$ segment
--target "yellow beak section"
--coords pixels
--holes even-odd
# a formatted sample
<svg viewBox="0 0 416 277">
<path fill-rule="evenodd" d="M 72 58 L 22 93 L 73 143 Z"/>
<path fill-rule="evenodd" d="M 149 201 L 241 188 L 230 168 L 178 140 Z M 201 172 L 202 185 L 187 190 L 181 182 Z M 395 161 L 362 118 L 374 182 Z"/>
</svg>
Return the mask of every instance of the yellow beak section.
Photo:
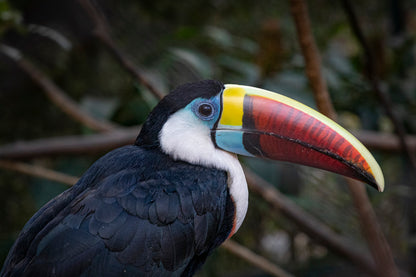
<svg viewBox="0 0 416 277">
<path fill-rule="evenodd" d="M 238 154 L 292 162 L 323 169 L 363 181 L 382 191 L 384 190 L 384 179 L 381 169 L 369 151 L 353 136 L 347 131 L 336 123 L 318 112 L 294 100 L 279 94 L 265 90 L 252 87 L 235 85 L 225 85 L 222 97 L 222 112 L 214 133 L 215 142 L 219 148 Z"/>
</svg>

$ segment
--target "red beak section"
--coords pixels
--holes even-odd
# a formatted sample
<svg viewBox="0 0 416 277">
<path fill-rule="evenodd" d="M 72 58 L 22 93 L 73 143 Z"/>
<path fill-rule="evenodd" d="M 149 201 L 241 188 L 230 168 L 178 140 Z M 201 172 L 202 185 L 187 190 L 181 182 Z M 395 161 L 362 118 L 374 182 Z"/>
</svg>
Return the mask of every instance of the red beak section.
<svg viewBox="0 0 416 277">
<path fill-rule="evenodd" d="M 244 133 L 243 142 L 247 151 L 256 156 L 263 156 L 270 159 L 276 160 L 287 161 L 327 170 L 357 179 L 361 180 L 377 188 L 376 182 L 371 171 L 370 167 L 367 162 L 357 149 L 355 149 L 349 141 L 320 121 L 310 116 L 304 112 L 293 108 L 283 103 L 277 103 L 269 99 L 257 96 L 248 96 L 245 105 L 248 109 L 244 112 L 251 115 L 244 118 L 243 123 L 243 129 L 249 130 Z M 248 131 L 255 129 L 264 131 L 261 133 Z"/>
<path fill-rule="evenodd" d="M 380 191 L 384 190 L 384 180 L 380 169 L 373 157 L 364 146 L 347 131 L 328 118 L 302 104 L 284 96 L 255 88 L 231 85 L 227 85 L 223 93 L 223 108 L 231 107 L 235 112 L 240 105 L 235 97 L 244 97 L 241 124 L 230 126 L 231 121 L 221 117 L 216 131 L 217 143 L 220 136 L 230 137 L 230 133 L 240 133 L 244 150 L 232 151 L 241 154 L 246 154 L 276 160 L 287 161 L 323 169 L 366 182 Z M 224 117 L 230 116 L 223 112 Z M 223 147 L 218 146 L 226 150 L 227 146 Z"/>
</svg>

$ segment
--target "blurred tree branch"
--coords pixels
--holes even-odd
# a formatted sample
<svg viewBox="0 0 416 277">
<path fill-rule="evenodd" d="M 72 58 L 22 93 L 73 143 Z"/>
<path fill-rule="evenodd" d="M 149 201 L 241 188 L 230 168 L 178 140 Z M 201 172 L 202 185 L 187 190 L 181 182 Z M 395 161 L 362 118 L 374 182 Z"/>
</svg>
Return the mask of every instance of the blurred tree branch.
<svg viewBox="0 0 416 277">
<path fill-rule="evenodd" d="M 359 247 L 353 246 L 352 242 L 346 240 L 331 230 L 330 228 L 323 224 L 313 216 L 300 208 L 289 199 L 278 191 L 275 187 L 264 180 L 252 172 L 248 168 L 244 168 L 248 184 L 251 192 L 255 192 L 268 202 L 271 206 L 279 211 L 288 218 L 294 222 L 309 236 L 335 253 L 349 260 L 356 266 L 365 272 L 372 275 L 377 275 L 377 269 L 371 259 L 368 255 L 359 250 Z"/>
<path fill-rule="evenodd" d="M 394 276 L 398 277 L 399 273 L 394 260 L 390 247 L 386 238 L 385 237 L 373 208 L 369 200 L 365 187 L 359 181 L 348 179 L 348 186 L 358 213 L 362 232 L 368 243 L 369 248 L 377 265 L 378 272 L 377 276 L 393 277 Z"/>
<path fill-rule="evenodd" d="M 349 0 L 341 0 L 344 9 L 353 33 L 357 39 L 364 53 L 366 76 L 370 83 L 372 89 L 381 103 L 387 115 L 391 120 L 400 142 L 403 152 L 409 160 L 414 170 L 416 170 L 416 160 L 412 152 L 406 139 L 406 133 L 403 125 L 393 110 L 392 101 L 389 96 L 389 95 L 383 92 L 380 86 L 380 81 L 377 73 L 375 60 L 371 49 L 360 26 L 354 8 Z"/>
<path fill-rule="evenodd" d="M 16 63 L 16 65 L 30 77 L 32 81 L 38 85 L 52 102 L 70 117 L 93 130 L 101 132 L 106 132 L 116 128 L 115 124 L 102 119 L 100 120 L 94 118 L 88 113 L 82 110 L 77 103 L 70 99 L 64 91 L 60 88 L 44 73 L 34 65 L 24 58 L 22 54 L 16 49 L 0 43 L 0 51 Z"/>
<path fill-rule="evenodd" d="M 145 76 L 137 66 L 133 63 L 131 58 L 125 53 L 119 49 L 114 41 L 111 36 L 109 28 L 105 18 L 101 12 L 88 0 L 79 0 L 80 5 L 81 5 L 93 23 L 95 29 L 93 33 L 106 47 L 113 55 L 122 66 L 135 78 L 153 94 L 156 98 L 161 99 L 165 94 L 155 87 Z"/>
<path fill-rule="evenodd" d="M 138 132 L 139 128 L 116 129 L 113 131 L 107 133 L 88 135 L 78 135 L 53 138 L 40 139 L 27 142 L 18 142 L 0 146 L 0 159 L 29 159 L 39 157 L 49 157 L 63 155 L 69 156 L 102 153 L 118 147 L 133 143 Z"/>
<path fill-rule="evenodd" d="M 350 132 L 355 136 L 367 147 L 371 149 L 377 150 L 388 151 L 400 152 L 402 150 L 401 145 L 399 139 L 396 135 L 388 133 L 382 133 L 373 131 L 363 130 L 352 131 Z M 414 153 L 416 150 L 416 136 L 412 135 L 407 135 L 405 138 L 410 151 Z"/>
<path fill-rule="evenodd" d="M 11 170 L 25 174 L 58 182 L 69 185 L 75 184 L 79 179 L 76 177 L 65 174 L 52 170 L 39 166 L 21 162 L 12 161 L 4 160 L 0 160 L 0 167 L 4 169 Z"/>
<path fill-rule="evenodd" d="M 291 0 L 290 2 L 292 17 L 294 18 L 298 35 L 298 39 L 305 61 L 305 69 L 307 77 L 310 81 L 310 85 L 315 93 L 314 92 L 315 101 L 319 111 L 331 118 L 336 119 L 336 114 L 329 95 L 327 86 L 322 74 L 321 58 L 318 51 L 314 38 L 311 31 L 310 22 L 307 12 L 307 8 L 303 1 L 295 0 Z"/>
<path fill-rule="evenodd" d="M 290 0 L 292 14 L 297 28 L 298 37 L 305 60 L 305 69 L 317 102 L 318 109 L 324 114 L 336 121 L 336 112 L 333 110 L 331 100 L 329 96 L 321 70 L 320 55 L 318 51 L 312 34 L 306 2 L 303 0 Z M 398 272 L 390 248 L 381 228 L 367 195 L 366 190 L 359 182 L 348 179 L 348 185 L 357 210 L 362 232 L 367 241 L 367 243 L 377 266 L 373 276 L 398 276 Z"/>
<path fill-rule="evenodd" d="M 366 239 L 373 257 L 377 265 L 377 274 L 372 274 L 379 276 L 398 276 L 398 272 L 391 253 L 390 247 L 385 238 L 369 200 L 365 189 L 362 185 L 355 181 L 348 179 L 348 185 L 357 210 L 363 235 Z M 328 103 L 317 103 L 320 112 L 333 119 L 336 120 L 336 112 L 325 107 L 332 107 L 331 100 L 328 94 L 325 82 L 320 69 L 320 56 L 315 43 L 313 37 L 309 22 L 309 17 L 305 0 L 290 0 L 291 6 L 292 14 L 296 24 L 299 40 L 302 47 L 302 51 L 305 58 L 305 66 L 308 77 L 317 101 L 322 101 Z M 323 93 L 329 97 L 318 97 L 318 95 L 322 95 Z M 313 70 L 314 74 L 309 73 Z"/>
<path fill-rule="evenodd" d="M 258 255 L 247 248 L 237 243 L 234 240 L 228 239 L 220 246 L 237 256 L 247 261 L 266 272 L 273 276 L 282 277 L 293 277 L 295 276 L 283 270 L 279 267 L 269 261 L 262 256 Z"/>
<path fill-rule="evenodd" d="M 49 157 L 63 155 L 69 156 L 102 153 L 124 145 L 132 144 L 140 130 L 140 126 L 136 126 L 129 128 L 119 128 L 112 131 L 100 134 L 82 135 L 66 136 L 54 138 L 47 138 L 28 141 L 23 141 L 2 145 L 0 147 L 0 159 L 29 159 L 39 157 Z M 353 133 L 367 148 L 386 151 L 400 151 L 401 149 L 397 136 L 391 134 L 387 134 L 369 131 L 354 131 Z M 416 151 L 416 136 L 407 136 L 407 140 L 412 151 Z"/>
<path fill-rule="evenodd" d="M 377 69 L 377 62 L 374 55 L 374 49 L 371 48 L 361 27 L 352 3 L 348 0 L 341 0 L 342 5 L 350 25 L 351 29 L 363 51 L 365 75 L 369 82 L 373 91 L 393 124 L 395 132 L 397 135 L 402 151 L 409 162 L 409 169 L 407 185 L 414 187 L 414 183 L 416 179 L 416 158 L 409 142 L 406 138 L 406 133 L 404 125 L 395 112 L 393 106 L 393 102 L 390 98 L 389 94 L 382 90 L 379 73 Z M 406 200 L 407 204 L 406 214 L 409 224 L 408 230 L 410 236 L 414 235 L 415 225 L 416 227 L 415 214 L 415 202 L 410 198 Z M 388 249 L 383 248 L 381 249 L 372 249 L 373 252 L 386 262 L 392 263 L 392 257 L 387 257 L 392 255 Z M 371 230 L 367 230 L 367 236 L 380 236 L 380 234 Z M 389 272 L 393 277 L 393 274 L 397 275 L 397 272 Z M 415 252 L 413 246 L 413 256 Z"/>
</svg>

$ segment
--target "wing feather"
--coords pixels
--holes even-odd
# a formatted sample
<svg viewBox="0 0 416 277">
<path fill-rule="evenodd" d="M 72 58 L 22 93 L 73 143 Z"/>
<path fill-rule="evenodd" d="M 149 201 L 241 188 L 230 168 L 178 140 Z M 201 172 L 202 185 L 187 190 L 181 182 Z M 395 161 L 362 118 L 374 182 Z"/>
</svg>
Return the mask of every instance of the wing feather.
<svg viewBox="0 0 416 277">
<path fill-rule="evenodd" d="M 225 212 L 233 212 L 226 204 L 231 202 L 227 187 L 227 175 L 224 171 L 196 166 L 172 160 L 158 151 L 142 149 L 135 146 L 129 146 L 112 151 L 95 163 L 84 175 L 78 184 L 71 189 L 50 202 L 38 213 L 28 223 L 6 261 L 1 276 L 186 276 L 190 276 L 205 260 L 206 256 L 226 238 L 232 226 L 231 218 L 224 216 Z M 147 166 L 147 161 L 151 161 L 152 167 Z"/>
</svg>

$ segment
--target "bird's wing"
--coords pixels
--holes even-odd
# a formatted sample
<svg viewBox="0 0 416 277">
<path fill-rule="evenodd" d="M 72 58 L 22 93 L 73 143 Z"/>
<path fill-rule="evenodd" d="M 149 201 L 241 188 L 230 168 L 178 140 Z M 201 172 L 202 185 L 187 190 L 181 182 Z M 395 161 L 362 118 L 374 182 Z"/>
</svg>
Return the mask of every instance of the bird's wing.
<svg viewBox="0 0 416 277">
<path fill-rule="evenodd" d="M 97 161 L 91 166 L 74 186 L 57 196 L 39 209 L 25 225 L 22 230 L 11 249 L 3 265 L 0 275 L 2 277 L 13 276 L 19 276 L 21 271 L 27 263 L 27 259 L 36 255 L 36 247 L 40 238 L 44 236 L 48 231 L 59 223 L 66 214 L 67 208 L 73 200 L 102 179 L 120 169 L 123 165 L 114 168 L 105 166 L 111 160 L 118 160 L 125 155 L 129 153 L 134 155 L 136 151 L 130 146 L 119 148 L 108 153 Z"/>
<path fill-rule="evenodd" d="M 179 166 L 169 166 L 169 170 L 157 169 L 150 174 L 138 171 L 130 168 L 117 171 L 100 180 L 99 184 L 85 190 L 57 215 L 59 222 L 53 226 L 43 228 L 37 236 L 37 242 L 31 246 L 33 255 L 22 260 L 19 265 L 27 276 L 110 276 L 154 276 L 190 274 L 205 260 L 206 256 L 226 238 L 232 226 L 232 218 L 225 216 L 225 210 L 232 213 L 233 206 L 228 195 L 226 173 L 218 170 L 195 167 L 190 170 L 189 165 L 180 164 Z"/>
</svg>

